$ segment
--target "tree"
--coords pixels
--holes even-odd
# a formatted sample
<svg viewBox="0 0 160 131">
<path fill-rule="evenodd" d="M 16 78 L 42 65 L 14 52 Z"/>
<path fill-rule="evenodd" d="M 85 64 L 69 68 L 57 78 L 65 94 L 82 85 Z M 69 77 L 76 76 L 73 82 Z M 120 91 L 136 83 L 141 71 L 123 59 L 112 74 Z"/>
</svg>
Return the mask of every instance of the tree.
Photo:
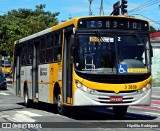
<svg viewBox="0 0 160 131">
<path fill-rule="evenodd" d="M 21 9 L 15 10 L 15 9 L 10 11 L 6 14 L 2 16 L 0 16 L 0 53 L 3 52 L 7 52 L 5 53 L 11 56 L 12 56 L 13 52 L 14 41 L 27 36 L 38 32 L 58 24 L 58 19 L 56 18 L 59 14 L 59 12 L 52 13 L 48 11 L 44 11 L 44 9 L 46 6 L 45 4 L 41 4 L 36 6 L 35 10 L 27 9 Z"/>
<path fill-rule="evenodd" d="M 152 26 L 150 26 L 150 33 L 156 32 L 157 30 Z"/>
</svg>

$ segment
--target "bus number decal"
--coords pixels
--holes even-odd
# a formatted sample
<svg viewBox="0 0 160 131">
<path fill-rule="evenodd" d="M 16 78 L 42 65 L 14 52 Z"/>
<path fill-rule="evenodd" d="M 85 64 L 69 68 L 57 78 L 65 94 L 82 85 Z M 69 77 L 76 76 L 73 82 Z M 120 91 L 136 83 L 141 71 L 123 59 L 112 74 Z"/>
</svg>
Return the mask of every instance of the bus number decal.
<svg viewBox="0 0 160 131">
<path fill-rule="evenodd" d="M 137 89 L 137 85 L 125 85 L 125 89 L 128 90 L 136 90 Z"/>
<path fill-rule="evenodd" d="M 137 29 L 137 23 L 133 23 L 133 29 Z"/>
<path fill-rule="evenodd" d="M 95 27 L 95 21 L 91 21 L 91 27 Z"/>
<path fill-rule="evenodd" d="M 117 21 L 113 21 L 113 27 L 116 28 L 117 28 Z"/>
<path fill-rule="evenodd" d="M 106 21 L 106 27 L 109 28 L 110 28 L 110 21 Z"/>
<path fill-rule="evenodd" d="M 121 37 L 118 37 L 118 41 L 121 41 Z"/>
<path fill-rule="evenodd" d="M 102 21 L 98 21 L 98 27 L 102 27 Z"/>
</svg>

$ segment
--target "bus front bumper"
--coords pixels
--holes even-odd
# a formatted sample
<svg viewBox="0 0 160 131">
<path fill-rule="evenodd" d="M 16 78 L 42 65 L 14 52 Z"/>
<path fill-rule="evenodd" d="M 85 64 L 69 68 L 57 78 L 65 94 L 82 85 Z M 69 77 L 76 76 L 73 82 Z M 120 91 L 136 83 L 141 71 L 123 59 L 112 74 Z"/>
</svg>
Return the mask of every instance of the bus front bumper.
<svg viewBox="0 0 160 131">
<path fill-rule="evenodd" d="M 151 89 L 144 93 L 138 93 L 137 91 L 129 93 L 121 93 L 117 94 L 113 93 L 108 93 L 102 92 L 104 93 L 98 92 L 94 94 L 89 94 L 77 88 L 74 94 L 73 105 L 78 106 L 130 106 L 134 105 L 136 106 L 141 105 L 145 105 L 147 106 L 151 104 Z M 124 99 L 120 102 L 110 102 L 110 97 L 121 97 Z"/>
</svg>

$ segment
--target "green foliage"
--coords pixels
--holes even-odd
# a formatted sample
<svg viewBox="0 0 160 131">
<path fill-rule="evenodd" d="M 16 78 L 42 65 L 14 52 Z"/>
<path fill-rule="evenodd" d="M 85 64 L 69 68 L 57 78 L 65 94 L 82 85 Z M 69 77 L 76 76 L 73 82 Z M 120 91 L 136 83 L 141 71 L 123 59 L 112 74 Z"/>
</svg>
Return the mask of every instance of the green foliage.
<svg viewBox="0 0 160 131">
<path fill-rule="evenodd" d="M 160 87 L 160 83 L 154 82 L 152 83 L 152 87 Z"/>
<path fill-rule="evenodd" d="M 156 32 L 157 30 L 152 26 L 150 26 L 150 33 Z"/>
<path fill-rule="evenodd" d="M 47 6 L 43 4 L 41 4 L 36 6 L 35 10 L 27 9 L 21 9 L 15 10 L 15 9 L 10 11 L 6 14 L 2 16 L 0 16 L 0 56 L 3 55 L 3 51 L 4 52 L 8 53 L 6 54 L 12 56 L 13 54 L 13 49 L 14 41 L 27 36 L 43 30 L 55 25 L 58 24 L 58 19 L 56 18 L 59 14 L 59 12 L 52 13 L 48 11 L 44 11 L 44 8 Z"/>
</svg>

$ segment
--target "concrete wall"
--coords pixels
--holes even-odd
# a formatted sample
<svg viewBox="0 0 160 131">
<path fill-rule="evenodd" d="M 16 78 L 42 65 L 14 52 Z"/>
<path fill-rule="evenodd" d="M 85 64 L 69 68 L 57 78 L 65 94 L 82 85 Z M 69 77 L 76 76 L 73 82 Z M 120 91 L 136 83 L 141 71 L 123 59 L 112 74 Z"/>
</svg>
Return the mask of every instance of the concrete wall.
<svg viewBox="0 0 160 131">
<path fill-rule="evenodd" d="M 159 86 L 160 88 L 160 41 L 151 41 L 151 43 L 153 50 L 152 66 L 152 72 L 153 80 L 152 78 L 153 81 L 152 82 L 153 86 Z"/>
</svg>

